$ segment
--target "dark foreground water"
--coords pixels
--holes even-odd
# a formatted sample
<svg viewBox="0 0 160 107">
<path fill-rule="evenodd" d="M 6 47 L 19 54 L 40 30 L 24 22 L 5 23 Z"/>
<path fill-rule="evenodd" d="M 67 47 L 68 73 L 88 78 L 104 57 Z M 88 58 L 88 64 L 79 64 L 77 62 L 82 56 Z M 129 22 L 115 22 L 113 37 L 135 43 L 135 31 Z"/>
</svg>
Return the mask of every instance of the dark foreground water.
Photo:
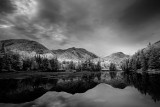
<svg viewBox="0 0 160 107">
<path fill-rule="evenodd" d="M 135 73 L 129 74 L 125 74 L 120 72 L 116 73 L 112 72 L 113 73 L 106 72 L 106 73 L 90 75 L 84 75 L 80 77 L 66 78 L 60 79 L 48 78 L 38 77 L 22 79 L 16 79 L 0 80 L 0 85 L 4 88 L 0 88 L 0 107 L 160 107 L 160 74 L 139 74 Z M 12 104 L 16 102 L 18 104 Z"/>
</svg>

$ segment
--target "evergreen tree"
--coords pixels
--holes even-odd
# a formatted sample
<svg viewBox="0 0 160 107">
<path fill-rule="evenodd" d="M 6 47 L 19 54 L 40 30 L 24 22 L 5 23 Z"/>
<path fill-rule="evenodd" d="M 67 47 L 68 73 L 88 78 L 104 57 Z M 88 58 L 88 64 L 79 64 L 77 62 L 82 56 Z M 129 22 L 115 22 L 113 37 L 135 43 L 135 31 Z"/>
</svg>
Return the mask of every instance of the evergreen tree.
<svg viewBox="0 0 160 107">
<path fill-rule="evenodd" d="M 101 62 L 99 60 L 96 66 L 96 70 L 98 71 L 101 71 Z"/>
<path fill-rule="evenodd" d="M 50 62 L 50 64 L 53 72 L 54 70 L 54 72 L 58 71 L 59 67 L 59 63 L 57 59 L 56 57 L 56 59 L 51 59 Z"/>
<path fill-rule="evenodd" d="M 128 67 L 129 70 L 133 70 L 133 65 L 134 61 L 132 57 L 131 59 L 128 59 Z M 126 65 L 125 66 L 127 66 L 127 59 L 126 61 Z M 127 68 L 127 67 L 126 67 L 126 68 Z"/>
<path fill-rule="evenodd" d="M 50 71 L 52 71 L 52 69 L 50 61 L 48 61 L 48 65 L 47 69 Z"/>
<path fill-rule="evenodd" d="M 43 58 L 39 55 L 35 56 L 35 58 L 33 60 L 35 60 L 35 62 L 37 65 L 39 70 L 43 70 L 44 68 L 43 62 Z M 32 61 L 32 62 L 33 62 L 34 61 Z"/>
<path fill-rule="evenodd" d="M 160 69 L 160 50 L 153 48 L 152 49 L 150 53 L 149 62 L 148 60 L 149 68 L 150 69 Z"/>
<path fill-rule="evenodd" d="M 116 71 L 117 69 L 115 64 L 114 63 L 110 63 L 109 70 L 112 71 Z"/>
<path fill-rule="evenodd" d="M 75 70 L 75 65 L 73 61 L 71 61 L 70 63 L 69 61 L 69 66 L 67 67 L 71 70 Z"/>
<path fill-rule="evenodd" d="M 28 58 L 26 59 L 24 59 L 23 62 L 23 70 L 26 71 L 30 71 L 32 66 L 32 60 Z"/>
<path fill-rule="evenodd" d="M 143 51 L 143 49 L 140 56 L 141 62 L 141 67 L 142 71 L 146 71 L 148 68 L 148 61 Z"/>
<path fill-rule="evenodd" d="M 12 54 L 6 53 L 3 58 L 3 68 L 8 71 L 12 71 L 11 64 L 12 60 L 11 55 Z"/>
<path fill-rule="evenodd" d="M 42 62 L 43 67 L 42 70 L 45 71 L 50 71 L 52 69 L 51 66 L 51 65 L 48 59 L 46 58 L 44 58 Z"/>
<path fill-rule="evenodd" d="M 121 69 L 127 73 L 131 71 L 130 67 L 129 66 L 130 61 L 131 60 L 127 59 L 123 61 L 121 65 Z"/>
<path fill-rule="evenodd" d="M 88 64 L 87 60 L 83 62 L 82 65 L 82 70 L 88 70 Z"/>
<path fill-rule="evenodd" d="M 130 68 L 129 69 L 133 71 L 136 71 L 138 68 L 138 58 L 137 60 L 136 58 L 132 60 L 132 67 Z"/>
<path fill-rule="evenodd" d="M 0 56 L 0 73 L 2 71 L 3 67 L 3 57 Z"/>
<path fill-rule="evenodd" d="M 18 71 L 22 70 L 23 66 L 23 62 L 19 54 L 14 54 L 12 55 L 11 56 L 11 68 L 17 71 Z"/>
<path fill-rule="evenodd" d="M 77 72 L 78 71 L 82 71 L 82 63 L 80 62 L 79 61 L 77 66 L 76 67 Z"/>
<path fill-rule="evenodd" d="M 152 45 L 149 41 L 148 47 L 151 47 Z"/>
<path fill-rule="evenodd" d="M 31 70 L 38 70 L 38 63 L 34 60 L 32 60 L 31 66 Z"/>
</svg>

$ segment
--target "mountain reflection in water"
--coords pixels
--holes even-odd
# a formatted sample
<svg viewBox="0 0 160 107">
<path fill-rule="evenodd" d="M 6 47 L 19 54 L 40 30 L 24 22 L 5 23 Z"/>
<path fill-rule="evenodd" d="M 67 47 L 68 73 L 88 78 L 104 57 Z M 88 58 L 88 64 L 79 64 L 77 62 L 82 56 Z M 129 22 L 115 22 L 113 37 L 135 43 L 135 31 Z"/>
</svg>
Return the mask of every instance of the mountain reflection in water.
<svg viewBox="0 0 160 107">
<path fill-rule="evenodd" d="M 159 103 L 160 97 L 160 75 L 158 74 L 145 74 L 147 73 L 141 74 L 134 73 L 132 74 L 123 74 L 123 77 L 119 78 L 115 78 L 117 77 L 115 76 L 102 82 L 110 83 L 110 84 L 114 82 L 107 82 L 110 81 L 119 81 L 116 79 L 123 79 L 123 83 L 125 81 L 128 86 L 127 87 L 122 89 L 116 88 L 113 87 L 104 83 L 101 83 L 94 88 L 91 89 L 86 92 L 73 95 L 65 92 L 59 92 L 51 91 L 46 93 L 42 96 L 35 100 L 27 103 L 19 104 L 0 104 L 0 107 L 159 107 L 160 105 L 160 101 Z M 122 84 L 122 80 L 120 80 L 121 82 Z"/>
<path fill-rule="evenodd" d="M 5 107 L 159 107 L 160 103 L 154 103 L 147 94 L 147 96 L 139 93 L 136 89 L 132 87 L 128 87 L 124 89 L 122 89 L 114 88 L 106 84 L 99 84 L 99 85 L 92 89 L 82 94 L 77 94 L 73 95 L 63 92 L 48 92 L 41 97 L 36 100 L 32 102 L 27 103 L 18 105 L 7 105 L 1 104 L 0 106 Z"/>
</svg>

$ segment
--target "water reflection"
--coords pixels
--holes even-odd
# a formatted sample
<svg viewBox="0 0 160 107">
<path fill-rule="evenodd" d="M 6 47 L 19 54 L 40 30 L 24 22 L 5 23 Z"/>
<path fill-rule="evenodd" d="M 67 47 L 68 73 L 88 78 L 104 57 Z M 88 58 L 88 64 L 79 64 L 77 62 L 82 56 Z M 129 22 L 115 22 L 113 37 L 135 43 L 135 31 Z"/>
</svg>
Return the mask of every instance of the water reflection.
<svg viewBox="0 0 160 107">
<path fill-rule="evenodd" d="M 79 107 L 90 107 L 86 105 L 92 105 L 90 104 L 91 102 L 94 106 L 92 107 L 101 107 L 97 105 L 105 106 L 104 107 L 108 105 L 108 103 L 115 107 L 115 106 L 116 105 L 111 103 L 117 102 L 117 104 L 122 103 L 122 105 L 126 105 L 131 106 L 136 105 L 134 104 L 142 105 L 145 107 L 144 105 L 155 105 L 158 107 L 160 99 L 160 74 L 152 74 L 142 73 L 144 74 L 137 73 L 125 74 L 122 72 L 101 72 L 103 73 L 90 74 L 86 74 L 78 76 L 72 76 L 57 78 L 41 76 L 36 77 L 32 77 L 20 79 L 0 79 L 0 103 L 22 103 L 32 101 L 38 98 L 43 95 L 48 95 L 45 97 L 49 98 L 48 97 L 52 99 L 57 99 L 55 96 L 61 94 L 61 92 L 64 92 L 71 93 L 66 95 L 69 96 L 67 95 L 74 97 L 74 101 L 77 102 L 84 102 L 84 105 Z M 83 99 L 75 99 L 76 95 L 83 96 L 84 101 L 80 101 Z M 49 92 L 47 91 L 52 91 L 50 94 L 52 93 L 53 95 L 49 95 L 45 92 Z M 87 99 L 87 101 L 91 100 L 90 103 L 85 102 Z M 64 99 L 61 96 L 60 99 Z M 82 94 L 77 94 L 75 93 L 80 93 Z M 72 107 L 73 106 L 68 106 L 68 107 Z M 73 96 L 70 94 L 74 94 Z M 45 106 L 43 107 L 47 107 L 49 106 Z M 53 96 L 55 94 L 57 95 Z M 108 84 L 110 85 L 105 85 Z M 108 102 L 107 104 L 105 103 Z"/>
<path fill-rule="evenodd" d="M 125 79 L 124 78 L 124 74 L 121 70 L 120 72 L 102 72 L 101 77 L 101 82 L 104 83 L 108 84 L 114 87 L 114 88 L 118 88 L 123 89 L 127 86 L 128 86 L 128 83 L 124 81 Z"/>
<path fill-rule="evenodd" d="M 84 75 L 79 76 L 56 78 L 41 76 L 25 78 L 15 79 L 0 79 L 0 103 L 21 103 L 25 102 L 32 101 L 46 93 L 48 91 L 53 91 L 60 92 L 62 91 L 67 92 L 72 94 L 79 93 L 83 93 L 90 89 L 94 88 L 98 83 L 99 85 L 100 78 L 100 74 L 87 74 L 89 75 L 84 74 Z"/>
<path fill-rule="evenodd" d="M 136 88 L 143 94 L 148 95 L 146 94 L 150 95 L 155 102 L 158 101 L 160 101 L 160 74 L 154 74 L 142 73 L 144 74 L 136 73 L 133 73 L 129 74 L 125 74 L 125 81 L 131 85 L 132 85 Z"/>
<path fill-rule="evenodd" d="M 138 92 L 138 90 L 133 87 L 127 87 L 123 89 L 114 88 L 109 85 L 102 83 L 101 83 L 94 88 L 87 91 L 87 92 L 79 94 L 75 94 L 73 95 L 63 92 L 52 92 L 54 91 L 48 92 L 39 98 L 31 102 L 20 104 L 13 105 L 9 104 L 0 104 L 1 107 L 158 107 L 160 106 L 160 102 L 155 103 L 152 101 L 151 100 L 147 94 L 146 96 Z"/>
</svg>

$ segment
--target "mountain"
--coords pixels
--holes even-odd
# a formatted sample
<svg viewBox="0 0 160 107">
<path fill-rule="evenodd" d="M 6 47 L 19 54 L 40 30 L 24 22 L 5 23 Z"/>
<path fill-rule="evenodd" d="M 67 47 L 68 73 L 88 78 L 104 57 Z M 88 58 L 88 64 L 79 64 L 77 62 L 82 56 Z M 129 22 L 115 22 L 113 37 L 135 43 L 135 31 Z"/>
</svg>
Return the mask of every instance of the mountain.
<svg viewBox="0 0 160 107">
<path fill-rule="evenodd" d="M 48 58 L 54 57 L 54 54 L 51 52 L 53 51 L 51 51 L 41 44 L 35 41 L 28 40 L 24 39 L 10 39 L 8 40 L 4 40 L 0 41 L 0 50 L 1 52 L 5 50 L 5 52 L 9 52 L 10 51 L 16 53 L 17 53 L 24 56 L 25 57 L 32 57 L 38 54 L 39 55 L 44 56 Z"/>
<path fill-rule="evenodd" d="M 118 53 L 114 53 L 110 55 L 103 58 L 98 58 L 94 59 L 94 62 L 96 62 L 100 61 L 101 63 L 102 68 L 105 69 L 109 69 L 110 62 L 111 63 L 112 63 L 116 64 L 118 69 L 120 69 L 120 65 L 123 60 L 129 58 L 130 56 L 125 54 L 122 52 L 116 52 Z"/>
<path fill-rule="evenodd" d="M 68 49 L 62 50 L 63 49 L 56 50 L 52 50 L 52 51 L 57 57 L 59 61 L 72 61 L 76 62 L 88 59 L 91 59 L 98 58 L 98 56 L 82 48 L 77 48 L 73 47 Z"/>
<path fill-rule="evenodd" d="M 118 64 L 123 60 L 130 57 L 128 56 L 130 55 L 127 55 L 122 52 L 116 52 L 118 53 L 114 53 L 104 58 L 103 58 L 105 62 L 107 61 L 113 63 Z"/>
<path fill-rule="evenodd" d="M 129 55 L 127 55 L 122 52 L 116 52 L 118 53 L 114 53 L 109 56 L 108 56 L 105 58 L 109 57 L 120 58 L 129 57 Z"/>
</svg>

